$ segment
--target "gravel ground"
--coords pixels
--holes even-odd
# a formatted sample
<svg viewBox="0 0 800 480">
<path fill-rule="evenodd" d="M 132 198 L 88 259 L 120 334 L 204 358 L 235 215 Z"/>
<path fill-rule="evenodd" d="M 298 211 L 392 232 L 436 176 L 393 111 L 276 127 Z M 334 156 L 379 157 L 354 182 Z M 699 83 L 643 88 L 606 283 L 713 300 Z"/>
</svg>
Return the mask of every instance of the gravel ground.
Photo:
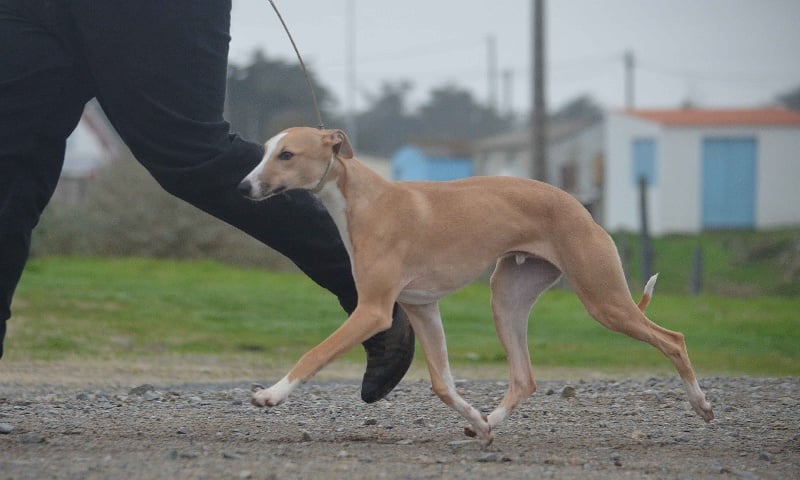
<svg viewBox="0 0 800 480">
<path fill-rule="evenodd" d="M 312 382 L 299 388 L 285 404 L 266 412 L 249 406 L 250 384 L 219 384 L 139 385 L 106 388 L 8 383 L 0 385 L 0 479 L 193 478 L 313 479 L 444 478 L 473 479 L 555 478 L 570 479 L 621 478 L 800 479 L 800 379 L 744 378 L 708 378 L 701 381 L 718 418 L 707 426 L 691 411 L 678 379 L 559 381 L 539 382 L 539 391 L 510 416 L 495 434 L 494 445 L 484 450 L 461 434 L 465 423 L 434 396 L 427 381 L 404 382 L 385 400 L 369 406 L 359 401 L 357 382 Z M 506 382 L 461 381 L 457 384 L 468 400 L 488 412 L 504 393 Z"/>
</svg>

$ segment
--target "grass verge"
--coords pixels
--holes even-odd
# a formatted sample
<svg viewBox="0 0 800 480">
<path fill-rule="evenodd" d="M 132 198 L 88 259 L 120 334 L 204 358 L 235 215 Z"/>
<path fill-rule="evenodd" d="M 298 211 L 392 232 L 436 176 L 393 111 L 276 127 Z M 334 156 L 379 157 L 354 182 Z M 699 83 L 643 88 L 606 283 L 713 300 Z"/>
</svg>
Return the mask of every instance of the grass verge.
<svg viewBox="0 0 800 480">
<path fill-rule="evenodd" d="M 224 375 L 224 370 L 245 363 L 263 371 L 285 369 L 308 349 L 323 339 L 345 319 L 334 297 L 301 275 L 235 268 L 209 262 L 185 262 L 143 259 L 44 258 L 30 261 L 15 297 L 3 365 L 77 365 L 87 362 L 112 365 L 137 365 L 139 370 L 162 368 L 169 359 L 181 358 L 207 365 L 199 368 Z M 728 298 L 706 295 L 695 297 L 659 293 L 658 288 L 647 315 L 664 327 L 683 332 L 698 375 L 737 374 L 780 376 L 800 376 L 800 335 L 796 326 L 797 298 L 773 296 L 746 298 Z M 577 298 L 568 291 L 550 291 L 541 298 L 533 312 L 528 333 L 534 369 L 559 372 L 569 368 L 587 375 L 672 374 L 672 365 L 653 348 L 602 328 L 588 316 Z M 505 378 L 505 356 L 493 330 L 487 286 L 479 282 L 443 300 L 441 308 L 456 376 Z M 354 378 L 362 373 L 363 353 L 359 347 L 328 369 Z M 418 350 L 414 370 L 424 377 L 424 360 Z"/>
</svg>

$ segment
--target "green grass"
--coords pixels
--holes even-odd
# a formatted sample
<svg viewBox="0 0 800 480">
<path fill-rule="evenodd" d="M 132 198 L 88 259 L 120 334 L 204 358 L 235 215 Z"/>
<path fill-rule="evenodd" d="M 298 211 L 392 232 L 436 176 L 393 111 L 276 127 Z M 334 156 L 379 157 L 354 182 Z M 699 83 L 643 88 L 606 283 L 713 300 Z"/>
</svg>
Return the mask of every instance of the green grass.
<svg viewBox="0 0 800 480">
<path fill-rule="evenodd" d="M 294 361 L 308 349 L 323 339 L 345 319 L 334 297 L 299 274 L 240 269 L 213 263 L 135 259 L 45 258 L 30 261 L 15 297 L 6 351 L 15 359 L 55 361 L 69 356 L 142 359 L 160 354 L 215 355 L 257 355 L 283 363 Z M 800 375 L 800 334 L 797 327 L 798 298 L 773 296 L 746 298 L 727 298 L 707 295 L 690 297 L 660 292 L 658 288 L 647 314 L 660 325 L 684 332 L 698 374 Z M 672 372 L 670 364 L 654 348 L 607 331 L 591 319 L 572 292 L 551 290 L 540 299 L 531 317 L 529 341 L 534 366 L 564 367 L 602 371 L 646 371 L 658 374 Z M 495 334 L 489 306 L 489 291 L 485 284 L 477 283 L 443 300 L 442 311 L 451 359 L 467 377 L 471 366 L 504 366 L 505 358 Z M 360 347 L 347 355 L 350 360 L 364 361 Z"/>
<path fill-rule="evenodd" d="M 751 296 L 767 295 L 800 296 L 800 229 L 787 229 L 766 232 L 732 231 L 706 232 L 696 236 L 680 235 L 670 235 L 654 239 L 652 243 L 655 252 L 654 271 L 662 274 L 659 279 L 659 287 L 662 292 L 687 295 L 691 279 L 694 251 L 699 245 L 702 249 L 703 267 L 703 292 L 723 296 Z M 631 234 L 613 235 L 623 258 L 627 257 L 626 268 L 632 285 L 643 285 L 640 273 L 639 236 Z"/>
</svg>

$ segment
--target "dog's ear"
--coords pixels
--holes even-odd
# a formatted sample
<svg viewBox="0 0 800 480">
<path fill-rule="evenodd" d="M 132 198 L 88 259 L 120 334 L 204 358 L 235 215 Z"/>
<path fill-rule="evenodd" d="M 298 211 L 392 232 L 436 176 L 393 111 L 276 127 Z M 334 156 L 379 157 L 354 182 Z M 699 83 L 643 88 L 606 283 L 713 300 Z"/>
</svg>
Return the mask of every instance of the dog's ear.
<svg viewBox="0 0 800 480">
<path fill-rule="evenodd" d="M 345 159 L 350 159 L 354 157 L 354 153 L 347 135 L 341 130 L 336 130 L 325 136 L 324 141 L 326 145 L 332 145 L 333 153 L 339 157 Z"/>
</svg>

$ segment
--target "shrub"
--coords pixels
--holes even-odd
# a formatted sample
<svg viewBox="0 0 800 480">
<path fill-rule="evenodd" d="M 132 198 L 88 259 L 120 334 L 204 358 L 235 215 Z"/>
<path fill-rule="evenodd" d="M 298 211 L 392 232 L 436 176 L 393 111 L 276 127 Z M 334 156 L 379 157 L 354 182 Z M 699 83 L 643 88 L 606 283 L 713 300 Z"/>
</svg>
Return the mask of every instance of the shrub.
<svg viewBox="0 0 800 480">
<path fill-rule="evenodd" d="M 102 169 L 95 178 L 88 179 L 85 195 L 74 205 L 53 201 L 42 217 L 32 239 L 32 255 L 40 256 L 47 255 L 127 256 L 188 259 L 199 258 L 216 260 L 232 264 L 258 266 L 275 269 L 287 269 L 292 268 L 289 260 L 238 230 L 165 192 L 139 163 L 127 156 Z"/>
</svg>

